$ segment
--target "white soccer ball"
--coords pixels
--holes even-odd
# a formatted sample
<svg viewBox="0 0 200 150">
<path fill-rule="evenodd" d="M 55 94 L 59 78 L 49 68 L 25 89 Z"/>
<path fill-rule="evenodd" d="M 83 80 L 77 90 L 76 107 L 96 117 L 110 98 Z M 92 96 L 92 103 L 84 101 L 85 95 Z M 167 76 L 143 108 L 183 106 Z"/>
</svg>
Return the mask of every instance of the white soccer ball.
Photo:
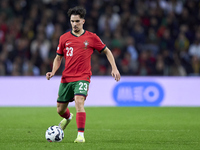
<svg viewBox="0 0 200 150">
<path fill-rule="evenodd" d="M 58 126 L 57 126 L 53 125 L 55 126 L 50 126 L 46 131 L 45 137 L 48 142 L 61 142 L 62 141 L 64 137 L 64 133 L 62 129 Z"/>
</svg>

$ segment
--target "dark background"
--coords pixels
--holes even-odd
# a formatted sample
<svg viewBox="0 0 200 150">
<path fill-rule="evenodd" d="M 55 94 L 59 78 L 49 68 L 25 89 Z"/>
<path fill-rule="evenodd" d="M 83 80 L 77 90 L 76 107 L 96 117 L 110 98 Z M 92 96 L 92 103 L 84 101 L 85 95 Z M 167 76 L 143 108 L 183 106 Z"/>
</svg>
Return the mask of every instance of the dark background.
<svg viewBox="0 0 200 150">
<path fill-rule="evenodd" d="M 56 51 L 60 35 L 72 29 L 67 14 L 68 9 L 77 5 L 85 7 L 87 11 L 86 22 L 83 29 L 96 33 L 112 52 L 114 56 L 121 75 L 136 76 L 199 76 L 200 70 L 200 2 L 197 0 L 72 0 L 0 0 L 0 76 L 34 76 L 45 75 L 47 71 L 51 71 L 53 60 L 56 55 Z M 110 75 L 111 69 L 105 55 L 95 52 L 92 56 L 92 69 L 93 75 Z M 61 75 L 64 65 L 64 61 L 56 74 Z"/>
</svg>

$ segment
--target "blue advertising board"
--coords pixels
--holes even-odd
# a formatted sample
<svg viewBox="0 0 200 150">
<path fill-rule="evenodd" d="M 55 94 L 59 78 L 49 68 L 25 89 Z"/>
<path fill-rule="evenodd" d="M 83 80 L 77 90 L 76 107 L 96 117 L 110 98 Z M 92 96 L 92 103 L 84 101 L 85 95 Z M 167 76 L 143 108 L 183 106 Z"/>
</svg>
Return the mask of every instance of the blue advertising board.
<svg viewBox="0 0 200 150">
<path fill-rule="evenodd" d="M 115 86 L 113 92 L 113 97 L 118 106 L 160 106 L 160 104 L 162 101 L 164 97 L 164 91 L 161 85 L 155 82 L 121 82 Z"/>
</svg>

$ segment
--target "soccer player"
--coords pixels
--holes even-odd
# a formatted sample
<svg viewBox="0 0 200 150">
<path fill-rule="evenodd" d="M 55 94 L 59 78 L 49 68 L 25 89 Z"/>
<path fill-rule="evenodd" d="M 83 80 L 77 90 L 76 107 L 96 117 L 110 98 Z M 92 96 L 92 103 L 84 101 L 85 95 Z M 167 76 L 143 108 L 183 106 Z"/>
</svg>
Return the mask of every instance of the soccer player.
<svg viewBox="0 0 200 150">
<path fill-rule="evenodd" d="M 81 143 L 85 142 L 84 133 L 86 117 L 86 113 L 84 108 L 84 104 L 88 91 L 90 80 L 91 74 L 92 76 L 91 69 L 91 56 L 95 48 L 100 54 L 102 52 L 106 54 L 108 60 L 112 68 L 111 75 L 115 78 L 116 82 L 120 80 L 120 74 L 118 70 L 113 56 L 111 52 L 96 34 L 90 32 L 83 29 L 83 26 L 85 22 L 85 18 L 86 10 L 81 7 L 77 6 L 68 10 L 68 14 L 72 28 L 72 31 L 67 32 L 60 36 L 59 43 L 57 50 L 57 54 L 54 60 L 53 65 L 52 71 L 46 73 L 46 77 L 48 80 L 53 77 L 60 66 L 63 57 L 64 55 L 65 61 L 65 68 L 63 72 L 59 89 L 58 93 L 57 104 L 57 111 L 60 116 L 64 118 L 60 123 L 59 126 L 64 130 L 74 115 L 69 111 L 68 106 L 69 102 L 75 101 L 76 115 L 76 122 L 78 130 L 78 135 L 74 142 L 77 143 Z"/>
</svg>

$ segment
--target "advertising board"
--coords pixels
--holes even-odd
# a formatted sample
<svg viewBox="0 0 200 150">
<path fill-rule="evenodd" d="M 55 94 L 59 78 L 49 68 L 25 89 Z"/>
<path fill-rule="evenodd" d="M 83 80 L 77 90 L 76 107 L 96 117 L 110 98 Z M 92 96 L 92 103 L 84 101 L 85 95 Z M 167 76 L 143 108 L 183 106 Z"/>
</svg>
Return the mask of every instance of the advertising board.
<svg viewBox="0 0 200 150">
<path fill-rule="evenodd" d="M 90 83 L 88 95 L 86 99 L 85 106 L 126 106 L 130 107 L 145 106 L 153 106 L 157 107 L 162 106 L 200 106 L 200 78 L 198 77 L 122 77 L 120 81 L 116 82 L 112 77 L 101 76 L 93 76 Z M 56 100 L 58 96 L 58 90 L 60 82 L 61 76 L 55 76 L 50 80 L 46 80 L 45 76 L 41 76 L 39 77 L 0 77 L 0 106 L 56 106 Z M 68 106 L 75 106 L 74 101 Z"/>
</svg>

